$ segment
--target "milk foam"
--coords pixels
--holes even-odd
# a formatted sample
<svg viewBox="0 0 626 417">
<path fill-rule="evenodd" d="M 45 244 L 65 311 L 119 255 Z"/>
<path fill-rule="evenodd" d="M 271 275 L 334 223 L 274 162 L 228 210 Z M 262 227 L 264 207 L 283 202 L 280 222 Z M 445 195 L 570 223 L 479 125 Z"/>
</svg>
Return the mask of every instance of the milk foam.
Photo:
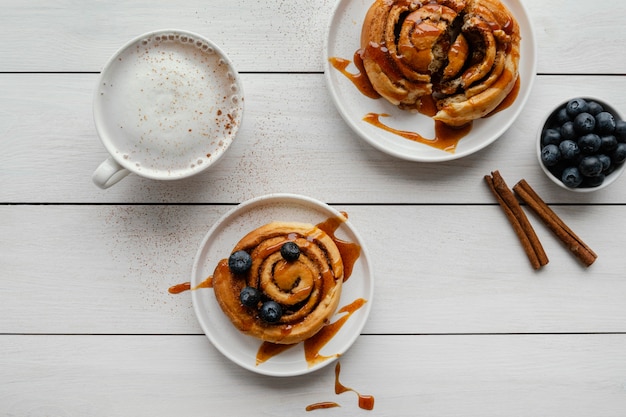
<svg viewBox="0 0 626 417">
<path fill-rule="evenodd" d="M 100 133 L 109 150 L 120 164 L 148 175 L 152 172 L 156 176 L 187 176 L 190 170 L 201 169 L 221 155 L 231 142 L 241 120 L 243 101 L 234 71 L 223 56 L 214 47 L 202 40 L 186 34 L 173 32 L 153 35 L 137 41 L 115 56 L 103 72 L 94 107 L 95 118 Z"/>
</svg>

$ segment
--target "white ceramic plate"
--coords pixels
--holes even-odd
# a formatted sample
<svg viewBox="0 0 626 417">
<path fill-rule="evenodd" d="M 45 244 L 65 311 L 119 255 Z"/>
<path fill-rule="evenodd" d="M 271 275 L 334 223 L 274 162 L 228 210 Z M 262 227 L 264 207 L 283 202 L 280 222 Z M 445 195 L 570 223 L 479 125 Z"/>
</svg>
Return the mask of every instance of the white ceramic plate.
<svg viewBox="0 0 626 417">
<path fill-rule="evenodd" d="M 518 97 L 510 107 L 489 117 L 474 122 L 471 132 L 460 141 L 454 153 L 443 151 L 427 145 L 412 141 L 374 126 L 362 120 L 365 115 L 371 112 L 378 113 L 386 113 L 391 115 L 381 121 L 393 128 L 418 133 L 426 137 L 434 137 L 434 122 L 430 117 L 401 110 L 382 99 L 374 100 L 362 95 L 350 80 L 333 67 L 327 60 L 332 57 L 339 57 L 352 61 L 354 53 L 359 47 L 362 22 L 373 0 L 339 0 L 332 15 L 324 48 L 325 76 L 332 97 L 339 112 L 346 122 L 358 135 L 377 149 L 399 158 L 413 161 L 436 162 L 457 159 L 474 153 L 495 141 L 510 127 L 521 111 L 529 96 L 536 73 L 536 45 L 532 26 L 523 4 L 518 0 L 501 0 L 509 9 L 517 19 L 522 36 L 519 73 L 521 82 Z M 359 72 L 351 63 L 347 70 L 353 73 Z"/>
<path fill-rule="evenodd" d="M 307 197 L 291 194 L 270 194 L 244 202 L 229 212 L 213 225 L 201 244 L 193 265 L 191 280 L 191 287 L 195 287 L 212 275 L 219 260 L 226 258 L 238 241 L 251 230 L 275 220 L 303 222 L 317 224 L 331 217 L 336 217 L 341 215 L 338 211 L 323 203 Z M 195 313 L 206 335 L 216 348 L 229 359 L 246 369 L 262 374 L 274 376 L 290 376 L 303 374 L 317 370 L 332 362 L 330 359 L 310 367 L 305 359 L 302 343 L 256 366 L 256 356 L 262 341 L 241 333 L 234 327 L 218 305 L 212 288 L 199 288 L 191 292 Z M 340 225 L 336 233 L 338 238 L 357 243 L 362 247 L 361 254 L 354 266 L 353 273 L 343 286 L 339 308 L 349 304 L 359 298 L 363 298 L 368 301 L 349 318 L 341 329 L 319 353 L 324 356 L 341 355 L 351 346 L 359 335 L 369 315 L 373 294 L 373 280 L 368 253 L 360 237 L 348 220 Z"/>
</svg>

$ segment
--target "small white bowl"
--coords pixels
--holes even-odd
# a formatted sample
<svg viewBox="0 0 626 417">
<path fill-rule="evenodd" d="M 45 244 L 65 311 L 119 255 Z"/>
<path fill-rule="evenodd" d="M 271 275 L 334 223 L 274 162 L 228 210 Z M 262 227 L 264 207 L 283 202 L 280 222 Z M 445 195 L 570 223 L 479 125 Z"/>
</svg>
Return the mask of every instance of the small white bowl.
<svg viewBox="0 0 626 417">
<path fill-rule="evenodd" d="M 573 192 L 582 193 L 587 193 L 599 190 L 605 188 L 617 180 L 623 172 L 626 166 L 626 162 L 621 164 L 607 175 L 602 183 L 597 186 L 582 186 L 574 188 L 564 184 L 559 177 L 555 176 L 544 164 L 541 156 L 542 146 L 541 142 L 544 129 L 557 125 L 556 118 L 560 110 L 571 100 L 578 97 L 573 97 L 560 104 L 542 120 L 538 132 L 536 144 L 536 149 L 539 165 L 546 175 L 551 180 L 560 187 Z M 588 102 L 594 101 L 601 105 L 605 111 L 611 112 L 616 122 L 623 119 L 620 113 L 614 107 L 602 100 L 592 97 L 579 97 Z"/>
</svg>

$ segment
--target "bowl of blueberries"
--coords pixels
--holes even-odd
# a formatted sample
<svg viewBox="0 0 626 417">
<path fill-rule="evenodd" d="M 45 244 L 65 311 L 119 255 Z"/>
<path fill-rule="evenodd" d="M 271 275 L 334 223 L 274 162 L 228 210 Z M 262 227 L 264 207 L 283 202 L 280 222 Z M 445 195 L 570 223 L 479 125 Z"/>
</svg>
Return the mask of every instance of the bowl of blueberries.
<svg viewBox="0 0 626 417">
<path fill-rule="evenodd" d="M 540 165 L 548 177 L 560 187 L 577 192 L 590 192 L 606 187 L 617 179 L 624 170 L 626 158 L 626 121 L 623 121 L 618 111 L 607 103 L 597 99 L 588 97 L 577 97 L 562 103 L 546 117 L 540 128 L 537 149 Z"/>
</svg>

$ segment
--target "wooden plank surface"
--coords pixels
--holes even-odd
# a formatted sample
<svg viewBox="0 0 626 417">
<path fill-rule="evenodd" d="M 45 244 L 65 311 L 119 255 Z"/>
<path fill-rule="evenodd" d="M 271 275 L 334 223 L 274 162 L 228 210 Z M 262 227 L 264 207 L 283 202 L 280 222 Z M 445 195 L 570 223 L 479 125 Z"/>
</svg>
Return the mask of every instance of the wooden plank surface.
<svg viewBox="0 0 626 417">
<path fill-rule="evenodd" d="M 322 72 L 322 47 L 335 2 L 331 0 L 300 2 L 269 0 L 260 4 L 244 0 L 221 2 L 188 0 L 181 4 L 164 0 L 127 2 L 122 0 L 89 1 L 4 0 L 3 15 L 0 72 L 99 72 L 109 56 L 130 39 L 155 29 L 178 28 L 197 32 L 211 39 L 223 48 L 241 72 Z M 562 0 L 523 0 L 524 5 L 534 26 L 538 57 L 538 72 L 574 74 L 623 74 L 626 56 L 615 52 L 615 42 L 626 37 L 626 30 L 620 18 L 621 0 L 597 0 L 593 5 Z"/>
<path fill-rule="evenodd" d="M 313 415 L 622 417 L 626 408 L 626 259 L 624 255 L 626 178 L 596 194 L 574 194 L 558 188 L 543 175 L 536 161 L 535 140 L 541 119 L 555 105 L 574 96 L 600 97 L 626 114 L 626 57 L 618 41 L 626 36 L 625 3 L 618 1 L 523 0 L 536 31 L 538 75 L 526 106 L 510 129 L 494 145 L 461 160 L 435 164 L 400 161 L 373 148 L 352 132 L 337 112 L 325 85 L 323 45 L 335 1 L 162 1 L 3 0 L 0 16 L 0 350 L 0 416 L 43 417 L 250 415 L 311 415 L 304 407 L 320 401 L 336 401 L 342 407 L 315 411 Z M 342 383 L 375 398 L 374 412 L 359 410 L 355 393 L 334 394 L 334 366 L 295 378 L 272 378 L 248 372 L 223 357 L 204 336 L 194 314 L 190 293 L 169 294 L 168 287 L 189 280 L 196 249 L 213 223 L 243 200 L 274 192 L 304 194 L 345 211 L 365 242 L 374 269 L 375 289 L 371 315 L 355 345 L 340 359 Z M 171 27 L 203 33 L 226 51 L 243 77 L 246 112 L 237 140 L 216 167 L 188 180 L 160 183 L 131 175 L 110 190 L 99 190 L 91 181 L 92 172 L 107 155 L 95 132 L 91 105 L 99 73 L 108 58 L 128 40 L 147 31 Z M 513 231 L 483 182 L 483 176 L 498 168 L 510 185 L 524 177 L 600 257 L 586 269 L 530 214 L 550 261 L 546 268 L 533 272 Z"/>
<path fill-rule="evenodd" d="M 335 206 L 348 213 L 352 223 L 362 236 L 374 268 L 375 292 L 371 316 L 364 330 L 367 334 L 531 333 L 626 332 L 625 281 L 622 273 L 626 268 L 622 243 L 626 228 L 622 206 L 555 206 L 563 218 L 600 256 L 590 268 L 584 268 L 538 220 L 530 215 L 551 262 L 539 272 L 532 269 L 504 215 L 497 206 L 381 206 Z M 167 291 L 170 286 L 190 280 L 191 269 L 196 252 L 209 227 L 233 206 L 157 205 L 141 206 L 51 206 L 0 206 L 0 216 L 5 220 L 0 227 L 0 258 L 6 276 L 0 282 L 0 300 L 4 313 L 0 317 L 0 333 L 161 334 L 201 333 L 193 312 L 189 292 L 174 296 Z M 52 218 L 53 222 L 42 223 L 42 218 Z"/>
<path fill-rule="evenodd" d="M 354 134 L 336 111 L 321 74 L 243 74 L 246 105 L 243 122 L 236 141 L 217 164 L 198 176 L 179 181 L 161 182 L 130 176 L 106 191 L 93 186 L 90 176 L 107 154 L 95 131 L 91 107 L 97 76 L 89 74 L 0 74 L 0 86 L 6 99 L 0 101 L 0 138 L 5 148 L 0 155 L 0 176 L 12 186 L 0 187 L 0 202 L 109 203 L 237 203 L 259 195 L 276 192 L 290 192 L 308 195 L 331 203 L 451 203 L 484 204 L 493 202 L 493 198 L 483 184 L 482 177 L 497 168 L 512 185 L 523 177 L 550 203 L 626 203 L 626 187 L 614 186 L 590 195 L 573 194 L 554 185 L 543 173 L 538 165 L 535 140 L 543 117 L 556 105 L 576 96 L 599 96 L 619 108 L 626 108 L 626 76 L 539 76 L 527 105 L 511 128 L 492 145 L 468 157 L 453 161 L 435 164 L 404 161 L 382 153 Z"/>
<path fill-rule="evenodd" d="M 625 335 L 559 335 L 467 336 L 363 336 L 341 360 L 340 383 L 375 398 L 374 410 L 370 412 L 358 408 L 356 394 L 350 392 L 339 395 L 334 394 L 334 364 L 313 374 L 291 378 L 267 378 L 244 370 L 224 359 L 203 336 L 169 336 L 155 337 L 123 336 L 3 336 L 1 408 L 9 416 L 44 415 L 87 417 L 119 415 L 161 415 L 165 416 L 228 415 L 302 416 L 309 415 L 340 416 L 355 415 L 412 416 L 418 415 L 484 417 L 518 416 L 621 417 L 626 406 L 625 386 L 626 360 Z M 341 408 L 305 412 L 306 405 L 324 401 L 337 402 Z"/>
</svg>

